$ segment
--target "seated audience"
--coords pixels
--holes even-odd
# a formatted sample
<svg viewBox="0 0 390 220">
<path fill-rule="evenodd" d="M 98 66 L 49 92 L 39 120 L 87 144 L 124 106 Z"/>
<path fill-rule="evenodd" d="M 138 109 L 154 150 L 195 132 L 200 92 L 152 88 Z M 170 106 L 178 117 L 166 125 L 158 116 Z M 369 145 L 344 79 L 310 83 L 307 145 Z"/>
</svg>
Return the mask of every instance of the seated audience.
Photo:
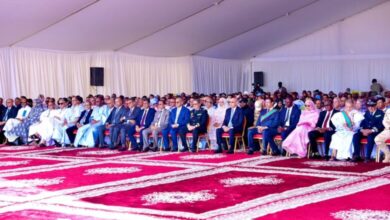
<svg viewBox="0 0 390 220">
<path fill-rule="evenodd" d="M 160 100 L 158 103 L 157 109 L 155 113 L 153 121 L 151 122 L 151 126 L 147 128 L 142 131 L 143 145 L 143 149 L 141 150 L 145 152 L 149 150 L 156 151 L 157 151 L 158 147 L 158 136 L 162 131 L 162 130 L 167 128 L 168 126 L 169 115 L 170 113 L 165 107 L 164 101 Z M 153 141 L 152 145 L 149 141 L 149 135 L 152 134 Z"/>
<path fill-rule="evenodd" d="M 221 128 L 216 129 L 216 135 L 217 139 L 218 149 L 213 152 L 216 153 L 221 153 L 223 152 L 223 148 L 228 150 L 227 153 L 230 154 L 234 153 L 234 144 L 235 140 L 234 137 L 236 133 L 241 133 L 244 128 L 243 129 L 244 115 L 242 109 L 238 108 L 237 98 L 231 98 L 230 101 L 230 107 L 226 111 L 225 117 Z M 224 132 L 228 133 L 229 137 L 229 141 L 228 146 L 224 147 L 223 146 L 225 145 L 222 136 Z"/>
<path fill-rule="evenodd" d="M 172 135 L 171 136 L 172 144 L 172 150 L 173 152 L 178 151 L 178 144 L 177 135 L 179 134 L 182 144 L 184 148 L 188 148 L 186 139 L 185 135 L 187 132 L 187 125 L 189 121 L 190 117 L 190 112 L 187 108 L 183 106 L 184 102 L 182 97 L 177 97 L 175 102 L 176 104 L 176 108 L 172 109 L 172 110 L 169 117 L 169 125 L 166 130 L 165 128 L 162 132 L 164 147 L 164 151 L 168 151 L 170 150 L 169 145 L 169 138 L 168 134 Z"/>
<path fill-rule="evenodd" d="M 384 112 L 378 109 L 377 109 L 375 100 L 370 100 L 367 102 L 368 110 L 364 115 L 364 118 L 360 125 L 360 129 L 354 134 L 353 139 L 354 150 L 353 157 L 352 161 L 356 161 L 360 160 L 360 148 L 361 144 L 360 143 L 362 138 L 366 136 L 367 140 L 365 158 L 365 162 L 369 162 L 371 155 L 375 142 L 375 138 L 379 133 L 383 131 L 384 127 L 382 123 L 384 116 Z"/>
<path fill-rule="evenodd" d="M 201 105 L 198 99 L 194 99 L 192 102 L 192 106 L 193 108 L 190 113 L 190 118 L 188 123 L 187 124 L 187 131 L 191 133 L 192 133 L 192 140 L 191 149 L 190 147 L 191 152 L 196 152 L 199 135 L 207 133 L 208 117 L 208 115 L 207 111 L 201 108 Z M 188 148 L 185 148 L 180 151 L 183 152 L 188 151 Z"/>
<path fill-rule="evenodd" d="M 85 110 L 82 111 L 80 116 L 77 122 L 74 126 L 68 127 L 66 130 L 70 143 L 77 147 L 81 137 L 84 133 L 83 130 L 83 128 L 81 133 L 78 133 L 78 129 L 82 128 L 85 124 L 86 125 L 90 123 L 92 118 L 91 117 L 93 111 L 92 108 L 91 103 L 92 102 L 89 101 L 85 102 L 84 107 Z M 77 131 L 77 132 L 75 135 L 74 132 Z"/>
<path fill-rule="evenodd" d="M 262 109 L 258 118 L 255 127 L 248 128 L 248 134 L 247 138 L 249 151 L 246 153 L 250 155 L 256 151 L 260 149 L 263 155 L 267 154 L 266 150 L 269 143 L 269 139 L 274 137 L 277 133 L 277 129 L 279 122 L 279 113 L 277 109 L 273 107 L 274 105 L 272 98 L 265 98 L 265 109 Z M 257 134 L 263 134 L 263 144 L 262 150 L 255 146 L 253 137 Z M 271 144 L 272 151 L 274 155 L 279 155 L 280 152 L 276 145 L 272 146 Z"/>
<path fill-rule="evenodd" d="M 328 159 L 329 149 L 330 144 L 332 135 L 335 133 L 335 127 L 331 120 L 332 116 L 339 111 L 333 109 L 333 107 L 332 102 L 329 100 L 324 102 L 325 111 L 320 112 L 319 117 L 316 124 L 315 129 L 309 132 L 308 135 L 312 151 L 315 155 L 315 157 L 319 157 L 319 154 L 317 140 L 318 138 L 323 137 L 324 139 L 325 150 L 324 155 L 325 159 Z"/>
<path fill-rule="evenodd" d="M 6 123 L 8 119 L 14 119 L 17 115 L 18 111 L 16 107 L 12 104 L 14 104 L 12 99 L 7 99 L 5 108 L 2 112 L 0 116 L 0 143 L 3 143 L 5 140 L 4 132 L 3 128 L 4 128 Z"/>
<path fill-rule="evenodd" d="M 301 158 L 306 156 L 307 152 L 307 145 L 309 142 L 308 133 L 313 130 L 317 121 L 319 117 L 319 112 L 314 103 L 310 100 L 306 100 L 305 104 L 305 108 L 302 112 L 296 127 L 283 142 L 282 146 L 285 150 L 291 154 L 296 154 Z"/>
<path fill-rule="evenodd" d="M 364 117 L 361 113 L 353 109 L 353 100 L 346 100 L 345 107 L 343 111 L 337 113 L 332 117 L 331 122 L 335 125 L 336 129 L 336 133 L 332 136 L 332 140 L 330 145 L 330 149 L 332 149 L 332 153 L 331 160 L 342 159 L 344 160 L 352 158 L 353 150 L 353 142 L 352 140 L 354 135 L 360 127 L 360 124 Z"/>
<path fill-rule="evenodd" d="M 27 144 L 28 142 L 28 135 L 30 126 L 38 122 L 41 114 L 45 109 L 43 105 L 43 100 L 44 98 L 45 97 L 41 96 L 36 99 L 35 100 L 35 105 L 31 110 L 26 118 L 21 121 L 14 127 L 10 130 L 5 132 L 5 135 L 8 140 L 8 142 L 16 142 L 14 143 L 18 145 L 21 144 Z M 23 107 L 22 109 L 19 110 L 23 110 Z"/>
<path fill-rule="evenodd" d="M 142 150 L 143 145 L 142 132 L 142 131 L 150 126 L 154 118 L 155 113 L 155 109 L 151 108 L 150 107 L 150 103 L 149 99 L 144 99 L 143 102 L 142 108 L 143 108 L 139 114 L 138 115 L 135 126 L 131 126 L 127 134 L 130 140 L 131 146 L 131 150 L 134 151 Z M 138 144 L 134 135 L 137 131 L 140 135 L 140 144 L 138 147 Z M 119 150 L 124 150 L 123 147 Z"/>
</svg>

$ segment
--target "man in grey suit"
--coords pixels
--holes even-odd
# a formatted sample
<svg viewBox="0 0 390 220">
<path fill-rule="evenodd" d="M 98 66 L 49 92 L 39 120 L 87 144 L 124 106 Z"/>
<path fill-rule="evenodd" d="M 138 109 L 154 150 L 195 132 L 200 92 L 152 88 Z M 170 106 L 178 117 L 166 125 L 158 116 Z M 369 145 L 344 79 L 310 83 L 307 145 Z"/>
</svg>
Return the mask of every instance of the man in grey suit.
<svg viewBox="0 0 390 220">
<path fill-rule="evenodd" d="M 157 110 L 156 112 L 153 120 L 150 127 L 145 129 L 142 131 L 143 145 L 143 151 L 145 152 L 149 150 L 156 151 L 158 148 L 158 134 L 164 129 L 168 126 L 169 115 L 169 111 L 165 108 L 165 106 L 164 102 L 160 100 L 158 103 Z M 153 139 L 153 145 L 152 147 L 149 141 L 149 134 L 152 133 Z"/>
<path fill-rule="evenodd" d="M 122 145 L 121 149 L 118 149 L 122 151 L 127 149 L 124 146 L 126 142 L 126 135 L 130 129 L 131 127 L 136 126 L 136 120 L 140 113 L 141 113 L 141 109 L 137 106 L 136 105 L 136 99 L 134 96 L 126 101 L 126 104 L 128 107 L 127 113 L 121 118 L 122 125 L 120 127 L 120 137 Z"/>
</svg>

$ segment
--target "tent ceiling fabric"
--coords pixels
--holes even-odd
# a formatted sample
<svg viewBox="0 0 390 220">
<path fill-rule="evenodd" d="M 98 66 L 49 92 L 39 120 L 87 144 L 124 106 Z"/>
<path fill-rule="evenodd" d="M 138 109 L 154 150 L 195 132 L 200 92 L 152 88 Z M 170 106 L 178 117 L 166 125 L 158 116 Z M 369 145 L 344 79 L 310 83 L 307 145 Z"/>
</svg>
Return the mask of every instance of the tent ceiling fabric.
<svg viewBox="0 0 390 220">
<path fill-rule="evenodd" d="M 246 59 L 270 50 L 325 27 L 340 20 L 385 2 L 385 0 L 234 0 L 101 0 L 0 0 L 0 47 L 14 46 L 67 51 L 97 51 L 108 50 L 120 51 L 139 55 L 169 57 L 196 55 L 219 58 L 236 59 Z"/>
</svg>

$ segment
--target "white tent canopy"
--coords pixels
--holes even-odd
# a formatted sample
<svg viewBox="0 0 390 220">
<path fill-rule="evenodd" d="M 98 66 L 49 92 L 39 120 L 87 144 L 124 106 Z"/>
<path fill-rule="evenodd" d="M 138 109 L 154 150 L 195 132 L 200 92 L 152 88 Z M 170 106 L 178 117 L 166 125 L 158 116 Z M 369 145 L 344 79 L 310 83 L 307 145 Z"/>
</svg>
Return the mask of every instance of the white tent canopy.
<svg viewBox="0 0 390 220">
<path fill-rule="evenodd" d="M 385 2 L 384 0 L 229 0 L 52 0 L 0 0 L 0 47 L 11 47 L 9 46 L 71 51 L 118 51 L 147 56 L 173 57 L 193 55 L 198 55 L 217 58 L 240 59 L 247 59 L 280 46 L 286 43 L 325 27 L 340 20 Z"/>
<path fill-rule="evenodd" d="M 278 81 L 284 81 L 289 90 L 296 90 L 320 88 L 325 91 L 333 90 L 338 91 L 349 85 L 352 89 L 366 90 L 371 78 L 376 76 L 382 83 L 390 71 L 389 33 L 387 26 L 390 4 L 387 0 L 113 0 L 0 0 L 0 97 L 13 97 L 21 95 L 35 96 L 41 93 L 56 97 L 73 94 L 85 95 L 97 92 L 107 94 L 112 92 L 130 95 L 163 94 L 169 92 L 232 92 L 250 90 L 254 71 L 265 71 L 265 89 L 272 91 Z M 94 66 L 104 67 L 105 85 L 97 90 L 89 86 L 89 68 Z M 360 58 L 349 62 L 351 50 Z M 364 80 L 355 82 L 348 79 L 364 75 Z M 306 80 L 308 76 L 316 76 L 319 81 Z M 335 56 L 333 61 L 329 63 L 329 56 Z M 315 62 L 306 62 L 311 59 L 316 56 Z M 388 87 L 388 80 L 383 84 Z"/>
</svg>

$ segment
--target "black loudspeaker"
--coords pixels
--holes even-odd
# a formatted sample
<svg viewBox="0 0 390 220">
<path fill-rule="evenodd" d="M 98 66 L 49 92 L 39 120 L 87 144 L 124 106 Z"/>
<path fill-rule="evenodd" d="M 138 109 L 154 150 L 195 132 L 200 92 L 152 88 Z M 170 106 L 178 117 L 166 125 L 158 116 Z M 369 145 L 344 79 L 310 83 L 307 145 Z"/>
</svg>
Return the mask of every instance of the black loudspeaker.
<svg viewBox="0 0 390 220">
<path fill-rule="evenodd" d="M 260 71 L 261 72 L 254 72 L 254 83 L 255 85 L 258 84 L 262 87 L 263 85 L 264 87 L 264 72 Z"/>
<path fill-rule="evenodd" d="M 104 86 L 104 68 L 102 67 L 90 67 L 90 85 L 93 86 Z"/>
</svg>

